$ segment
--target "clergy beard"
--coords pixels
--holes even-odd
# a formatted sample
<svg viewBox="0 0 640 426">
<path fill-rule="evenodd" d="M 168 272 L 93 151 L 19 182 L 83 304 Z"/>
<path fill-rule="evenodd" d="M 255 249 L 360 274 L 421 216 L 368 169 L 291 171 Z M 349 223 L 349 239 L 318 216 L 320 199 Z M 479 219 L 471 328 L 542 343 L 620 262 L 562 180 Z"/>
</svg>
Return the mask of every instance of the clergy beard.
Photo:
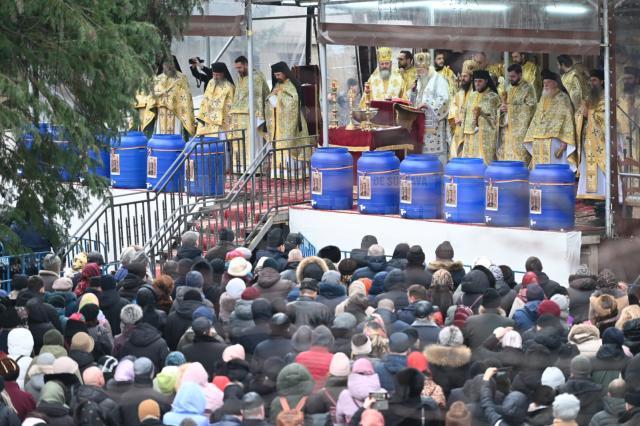
<svg viewBox="0 0 640 426">
<path fill-rule="evenodd" d="M 595 105 L 598 103 L 602 90 L 600 87 L 593 87 L 590 89 L 589 96 L 589 104 L 591 105 Z"/>
<path fill-rule="evenodd" d="M 466 92 L 468 92 L 471 86 L 471 82 L 470 81 L 468 82 L 462 82 L 460 85 L 461 88 Z"/>
<path fill-rule="evenodd" d="M 486 86 L 482 89 L 477 89 L 476 91 L 480 93 L 482 93 L 487 90 L 487 86 Z"/>
<path fill-rule="evenodd" d="M 444 65 L 442 65 L 434 64 L 435 70 L 437 71 L 441 71 L 444 67 Z"/>
<path fill-rule="evenodd" d="M 379 71 L 380 77 L 384 80 L 388 80 L 390 76 L 390 71 L 385 69 L 386 70 L 381 70 Z"/>
<path fill-rule="evenodd" d="M 240 77 L 246 77 L 248 74 L 248 72 L 241 72 L 239 71 L 238 73 Z"/>
<path fill-rule="evenodd" d="M 557 92 L 559 90 L 555 89 L 543 89 L 542 93 L 542 97 L 547 98 L 554 96 Z"/>
</svg>

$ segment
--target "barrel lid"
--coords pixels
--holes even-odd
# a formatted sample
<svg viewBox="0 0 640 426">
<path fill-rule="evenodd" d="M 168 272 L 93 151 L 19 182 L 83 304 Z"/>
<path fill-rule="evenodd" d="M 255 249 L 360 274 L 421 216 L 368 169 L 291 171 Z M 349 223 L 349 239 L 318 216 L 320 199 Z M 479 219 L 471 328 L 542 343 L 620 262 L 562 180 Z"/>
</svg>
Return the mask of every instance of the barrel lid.
<svg viewBox="0 0 640 426">
<path fill-rule="evenodd" d="M 365 157 L 394 157 L 395 155 L 393 151 L 365 151 L 362 156 Z"/>
<path fill-rule="evenodd" d="M 344 153 L 348 153 L 348 149 L 344 147 L 321 147 L 317 148 L 316 152 L 329 153 L 338 153 L 342 154 Z"/>
<path fill-rule="evenodd" d="M 181 151 L 184 147 L 185 143 L 181 135 L 175 134 L 154 134 L 148 142 L 148 147 L 158 149 L 173 149 Z"/>
<path fill-rule="evenodd" d="M 575 175 L 568 164 L 538 164 L 530 173 L 530 182 L 547 182 L 570 183 L 575 182 Z"/>
<path fill-rule="evenodd" d="M 146 147 L 147 143 L 147 139 L 143 132 L 137 131 L 132 131 L 121 134 L 120 139 L 116 138 L 111 139 L 111 143 L 112 147 L 117 148 Z"/>
</svg>

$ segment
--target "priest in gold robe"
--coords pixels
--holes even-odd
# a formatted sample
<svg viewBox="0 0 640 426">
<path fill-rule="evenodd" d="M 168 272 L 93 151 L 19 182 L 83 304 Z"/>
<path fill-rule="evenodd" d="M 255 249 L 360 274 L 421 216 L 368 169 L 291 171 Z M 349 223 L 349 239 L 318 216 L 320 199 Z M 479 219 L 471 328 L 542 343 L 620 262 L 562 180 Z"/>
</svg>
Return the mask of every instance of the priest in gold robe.
<svg viewBox="0 0 640 426">
<path fill-rule="evenodd" d="M 604 115 L 605 111 L 604 98 L 604 70 L 592 70 L 590 74 L 590 93 L 576 115 L 577 129 L 583 129 L 580 141 L 580 176 L 578 186 L 577 199 L 604 200 L 606 192 L 606 156 Z"/>
<path fill-rule="evenodd" d="M 234 168 L 245 169 L 250 163 L 250 145 L 255 139 L 254 135 L 257 129 L 250 125 L 249 108 L 249 94 L 248 61 L 246 57 L 241 56 L 235 59 L 234 66 L 239 76 L 236 84 L 234 96 L 230 111 L 231 119 L 231 128 L 235 130 L 245 130 L 244 139 L 242 140 L 233 147 L 234 154 L 233 163 Z M 258 70 L 254 68 L 253 73 L 254 95 L 254 109 L 258 126 L 265 121 L 265 103 L 270 91 L 263 74 Z M 241 132 L 234 132 L 232 136 L 240 140 L 242 136 Z"/>
<path fill-rule="evenodd" d="M 473 73 L 477 68 L 477 63 L 472 60 L 468 60 L 463 63 L 462 71 L 460 75 L 460 80 L 459 89 L 454 96 L 449 109 L 449 121 L 453 128 L 453 135 L 450 150 L 450 158 L 454 158 L 459 157 L 462 153 L 462 149 L 464 138 L 464 124 L 467 100 L 473 90 L 472 83 Z"/>
<path fill-rule="evenodd" d="M 401 98 L 403 95 L 404 81 L 401 74 L 393 71 L 392 64 L 392 52 L 391 48 L 384 47 L 380 47 L 377 51 L 378 66 L 375 71 L 371 74 L 367 83 L 370 91 L 369 94 L 364 94 L 360 103 L 360 109 L 366 108 L 367 102 L 389 100 L 393 98 Z"/>
<path fill-rule="evenodd" d="M 504 93 L 505 89 L 504 68 L 504 64 L 500 62 L 499 63 L 489 64 L 486 54 L 483 52 L 477 52 L 473 54 L 473 59 L 478 65 L 478 70 L 485 70 L 489 72 L 491 76 L 494 81 L 497 93 L 500 94 Z"/>
<path fill-rule="evenodd" d="M 503 102 L 500 108 L 502 117 L 506 125 L 503 130 L 502 143 L 498 151 L 498 159 L 502 161 L 521 161 L 528 163 L 530 158 L 528 153 L 524 146 L 524 139 L 536 109 L 537 100 L 535 91 L 531 83 L 524 79 L 523 68 L 518 64 L 512 64 L 508 69 L 508 74 L 510 85 L 508 92 L 502 98 Z"/>
<path fill-rule="evenodd" d="M 532 85 L 535 91 L 536 101 L 539 99 L 542 91 L 542 79 L 540 69 L 537 64 L 530 60 L 525 52 L 511 52 L 512 64 L 519 64 L 522 68 L 522 79 Z"/>
<path fill-rule="evenodd" d="M 189 135 L 193 135 L 195 131 L 195 123 L 192 96 L 186 76 L 180 72 L 179 66 L 175 57 L 163 61 L 161 71 L 155 78 L 153 92 L 147 99 L 145 117 L 152 120 L 147 123 L 147 127 L 155 118 L 155 134 L 182 134 L 183 129 Z"/>
<path fill-rule="evenodd" d="M 139 91 L 135 97 L 135 102 L 134 107 L 138 112 L 138 119 L 137 128 L 136 125 L 135 120 L 132 119 L 130 124 L 130 129 L 136 128 L 141 131 L 144 131 L 154 119 L 155 115 L 151 110 L 147 109 L 147 107 L 150 101 L 150 96 L 146 93 Z"/>
<path fill-rule="evenodd" d="M 302 88 L 299 83 L 293 76 L 287 64 L 283 62 L 279 62 L 271 66 L 273 87 L 265 103 L 265 110 L 267 129 L 267 137 L 269 141 L 275 141 L 275 148 L 292 148 L 301 147 L 309 144 L 307 124 L 303 112 L 304 105 Z M 285 153 L 285 161 L 292 160 L 307 161 L 310 157 L 310 149 L 294 149 L 290 151 L 288 157 Z"/>
<path fill-rule="evenodd" d="M 202 136 L 206 135 L 223 136 L 221 133 L 231 130 L 231 117 L 230 112 L 234 96 L 235 86 L 232 78 L 226 64 L 220 62 L 212 63 L 212 68 L 213 77 L 208 84 L 203 97 L 197 118 L 198 122 L 197 135 Z"/>
<path fill-rule="evenodd" d="M 399 55 L 397 59 L 398 67 L 398 71 L 403 79 L 403 84 L 402 97 L 408 99 L 410 95 L 413 86 L 415 85 L 417 77 L 417 69 L 414 62 L 414 57 L 411 51 L 406 50 L 402 50 Z"/>
<path fill-rule="evenodd" d="M 532 157 L 530 167 L 534 168 L 536 164 L 569 164 L 574 172 L 576 168 L 576 136 L 573 109 L 570 98 L 562 84 L 558 74 L 544 69 L 542 73 L 543 83 L 543 92 L 530 126 L 525 137 L 525 146 Z"/>
<path fill-rule="evenodd" d="M 486 165 L 495 160 L 498 140 L 498 112 L 500 105 L 500 100 L 493 80 L 487 70 L 476 70 L 473 74 L 474 91 L 470 94 L 465 105 L 463 153 L 462 157 L 471 158 L 482 158 Z"/>
<path fill-rule="evenodd" d="M 563 85 L 567 91 L 574 109 L 576 112 L 581 106 L 587 97 L 588 89 L 588 85 L 585 74 L 577 69 L 576 68 L 572 58 L 568 55 L 559 55 L 557 59 L 558 67 L 562 76 L 561 80 Z"/>
<path fill-rule="evenodd" d="M 434 65 L 435 71 L 447 80 L 449 89 L 450 99 L 454 98 L 458 88 L 457 78 L 454 71 L 446 63 L 446 52 L 436 50 L 435 52 Z"/>
</svg>

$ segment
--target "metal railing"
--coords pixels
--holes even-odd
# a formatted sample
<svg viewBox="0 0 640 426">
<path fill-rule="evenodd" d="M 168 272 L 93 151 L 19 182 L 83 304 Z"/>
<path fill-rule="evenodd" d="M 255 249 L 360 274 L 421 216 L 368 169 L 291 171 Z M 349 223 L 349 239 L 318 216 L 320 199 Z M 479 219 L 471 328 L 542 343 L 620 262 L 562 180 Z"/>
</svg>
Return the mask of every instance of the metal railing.
<svg viewBox="0 0 640 426">
<path fill-rule="evenodd" d="M 37 275 L 41 268 L 43 259 L 49 252 L 35 252 L 33 253 L 27 253 L 12 255 L 0 256 L 0 288 L 8 292 L 11 291 L 11 283 L 14 275 L 18 274 L 33 275 Z"/>
<path fill-rule="evenodd" d="M 90 249 L 102 252 L 106 262 L 112 262 L 118 259 L 123 248 L 134 245 L 142 246 L 163 227 L 165 223 L 176 211 L 183 212 L 196 205 L 205 206 L 211 203 L 213 199 L 222 198 L 234 188 L 246 167 L 245 130 L 238 130 L 227 134 L 225 139 L 219 134 L 212 134 L 205 137 L 195 137 L 188 141 L 184 149 L 150 190 L 130 190 L 124 194 L 110 195 L 93 211 L 88 215 L 83 224 L 71 239 L 63 254 L 68 265 L 77 253 Z"/>
</svg>

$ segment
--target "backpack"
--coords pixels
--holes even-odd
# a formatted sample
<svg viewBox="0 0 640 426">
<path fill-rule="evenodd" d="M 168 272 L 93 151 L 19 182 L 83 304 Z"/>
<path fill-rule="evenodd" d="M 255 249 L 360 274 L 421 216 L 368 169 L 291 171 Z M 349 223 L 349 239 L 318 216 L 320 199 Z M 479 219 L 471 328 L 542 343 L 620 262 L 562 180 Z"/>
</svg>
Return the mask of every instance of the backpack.
<svg viewBox="0 0 640 426">
<path fill-rule="evenodd" d="M 477 303 L 482 300 L 482 296 L 479 296 L 473 303 L 470 307 L 466 306 L 461 303 L 458 304 L 454 313 L 454 317 L 453 324 L 457 327 L 461 329 L 465 325 L 466 321 L 470 316 L 474 315 L 473 310 Z"/>
<path fill-rule="evenodd" d="M 276 426 L 303 426 L 304 422 L 304 414 L 302 410 L 306 402 L 307 397 L 303 396 L 293 410 L 290 408 L 286 397 L 280 397 L 280 402 L 282 407 L 282 411 L 277 415 L 276 420 Z"/>
</svg>

